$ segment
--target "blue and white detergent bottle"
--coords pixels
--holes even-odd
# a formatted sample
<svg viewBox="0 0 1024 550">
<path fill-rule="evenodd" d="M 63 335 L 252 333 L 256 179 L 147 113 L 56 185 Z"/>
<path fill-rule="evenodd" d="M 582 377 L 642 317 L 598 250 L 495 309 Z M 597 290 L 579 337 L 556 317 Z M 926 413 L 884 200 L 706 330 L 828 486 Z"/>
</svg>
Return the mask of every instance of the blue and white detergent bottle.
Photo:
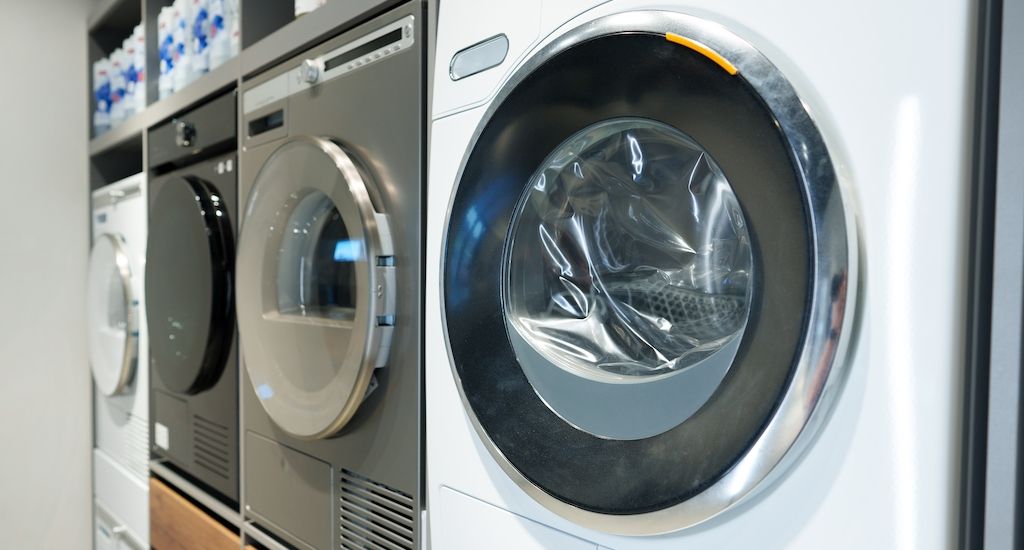
<svg viewBox="0 0 1024 550">
<path fill-rule="evenodd" d="M 240 13 L 239 0 L 225 0 L 225 7 L 228 13 L 228 20 L 227 27 L 229 31 L 231 46 L 231 56 L 239 55 L 241 48 Z"/>
<path fill-rule="evenodd" d="M 110 80 L 110 126 L 114 127 L 120 124 L 124 120 L 125 116 L 124 110 L 125 104 L 123 100 L 126 92 L 126 86 L 125 75 L 123 65 L 124 54 L 122 49 L 118 48 L 110 55 L 110 66 L 109 70 Z"/>
<path fill-rule="evenodd" d="M 140 24 L 134 27 L 132 35 L 130 39 L 134 45 L 133 48 L 134 55 L 132 65 L 134 72 L 134 81 L 135 83 L 133 96 L 135 105 L 134 112 L 140 112 L 146 107 L 147 99 L 145 39 L 144 25 Z"/>
<path fill-rule="evenodd" d="M 189 9 L 191 5 L 190 1 L 177 0 L 172 4 L 173 14 L 173 23 L 172 27 L 174 72 L 173 77 L 173 91 L 177 92 L 185 87 L 190 82 L 191 72 L 191 64 L 190 24 Z"/>
<path fill-rule="evenodd" d="M 209 4 L 209 0 L 191 0 L 191 26 L 190 24 L 192 51 L 191 82 L 210 70 L 210 46 L 211 22 Z"/>
<path fill-rule="evenodd" d="M 210 25 L 209 48 L 209 69 L 212 70 L 222 64 L 232 56 L 231 45 L 231 38 L 229 32 L 229 22 L 230 12 L 226 9 L 225 0 L 209 0 Z"/>
<path fill-rule="evenodd" d="M 93 116 L 93 127 L 94 135 L 98 135 L 110 129 L 110 94 L 109 61 L 106 59 L 101 59 L 93 64 L 93 90 L 96 106 Z"/>
<path fill-rule="evenodd" d="M 137 70 L 135 66 L 135 45 L 133 36 L 130 36 L 122 42 L 122 57 L 121 66 L 125 84 L 125 93 L 121 100 L 122 104 L 123 117 L 126 119 L 136 113 L 136 101 L 135 96 L 138 91 L 137 78 Z"/>
<path fill-rule="evenodd" d="M 173 11 L 171 7 L 163 7 L 158 15 L 158 51 L 160 62 L 160 73 L 158 79 L 158 98 L 162 99 L 170 96 L 173 92 L 174 59 L 173 52 L 174 46 L 172 29 Z"/>
</svg>

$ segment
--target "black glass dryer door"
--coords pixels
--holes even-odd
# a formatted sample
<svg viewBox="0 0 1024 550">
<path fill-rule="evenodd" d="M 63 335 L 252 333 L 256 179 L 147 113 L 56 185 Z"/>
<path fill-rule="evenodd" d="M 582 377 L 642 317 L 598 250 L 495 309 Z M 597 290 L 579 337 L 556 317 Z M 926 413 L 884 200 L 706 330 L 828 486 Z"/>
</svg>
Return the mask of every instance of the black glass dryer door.
<svg viewBox="0 0 1024 550">
<path fill-rule="evenodd" d="M 234 329 L 232 294 L 233 236 L 227 211 L 217 190 L 210 184 L 197 178 L 185 177 L 164 181 L 151 202 L 150 211 L 146 279 L 147 320 L 149 324 L 151 363 L 157 376 L 169 390 L 185 394 L 199 393 L 215 384 L 224 367 Z"/>
</svg>

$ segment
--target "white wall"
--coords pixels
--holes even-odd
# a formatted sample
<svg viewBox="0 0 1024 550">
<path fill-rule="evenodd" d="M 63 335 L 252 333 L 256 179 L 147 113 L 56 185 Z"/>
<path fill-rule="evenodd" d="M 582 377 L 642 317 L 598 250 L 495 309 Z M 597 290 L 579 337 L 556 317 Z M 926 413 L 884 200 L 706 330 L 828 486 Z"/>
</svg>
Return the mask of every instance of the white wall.
<svg viewBox="0 0 1024 550">
<path fill-rule="evenodd" d="M 88 549 L 91 537 L 90 380 L 85 350 L 83 289 L 88 243 L 87 119 L 86 14 L 94 2 L 87 0 L 0 0 L 0 542 L 4 548 Z"/>
</svg>

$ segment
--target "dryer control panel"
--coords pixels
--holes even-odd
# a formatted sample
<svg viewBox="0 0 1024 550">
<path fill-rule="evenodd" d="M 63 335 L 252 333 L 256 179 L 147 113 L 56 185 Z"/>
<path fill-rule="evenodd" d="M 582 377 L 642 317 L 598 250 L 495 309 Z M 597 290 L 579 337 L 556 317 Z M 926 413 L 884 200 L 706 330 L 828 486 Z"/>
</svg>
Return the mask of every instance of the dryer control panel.
<svg viewBox="0 0 1024 550">
<path fill-rule="evenodd" d="M 382 27 L 355 40 L 314 58 L 306 59 L 288 71 L 268 81 L 245 92 L 243 96 L 243 113 L 248 115 L 270 104 L 327 81 L 393 56 L 410 47 L 415 43 L 415 17 L 410 15 Z"/>
</svg>

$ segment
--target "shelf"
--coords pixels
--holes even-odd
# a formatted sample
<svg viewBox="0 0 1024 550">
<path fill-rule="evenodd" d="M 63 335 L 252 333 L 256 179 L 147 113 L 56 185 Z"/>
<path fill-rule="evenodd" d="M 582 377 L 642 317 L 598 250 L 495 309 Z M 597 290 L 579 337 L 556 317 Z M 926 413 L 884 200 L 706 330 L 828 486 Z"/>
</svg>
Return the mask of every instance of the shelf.
<svg viewBox="0 0 1024 550">
<path fill-rule="evenodd" d="M 326 5 L 285 25 L 243 49 L 241 56 L 241 75 L 246 78 L 328 38 L 356 25 L 385 10 L 401 3 L 402 0 L 329 0 Z M 243 25 L 243 38 L 250 27 Z M 243 24 L 249 19 L 243 9 Z"/>
<path fill-rule="evenodd" d="M 158 477 L 178 491 L 186 495 L 206 508 L 225 522 L 240 529 L 242 525 L 242 518 L 240 512 L 232 509 L 219 500 L 192 483 L 164 464 L 164 460 L 150 460 L 149 466 L 151 473 Z"/>
<path fill-rule="evenodd" d="M 118 125 L 92 139 L 89 144 L 89 157 L 96 157 L 118 148 L 136 139 L 141 140 L 142 133 L 147 127 L 147 113 L 144 111 L 133 115 Z"/>
<path fill-rule="evenodd" d="M 122 147 L 135 139 L 140 139 L 139 149 L 141 150 L 141 136 L 143 132 L 182 111 L 204 100 L 212 97 L 216 92 L 233 87 L 237 83 L 239 72 L 239 60 L 236 56 L 190 84 L 180 91 L 151 105 L 141 112 L 137 113 L 120 124 L 90 141 L 89 146 L 89 157 L 96 157 Z"/>
<path fill-rule="evenodd" d="M 191 83 L 181 90 L 148 106 L 144 112 L 146 119 L 146 127 L 150 128 L 158 124 L 180 112 L 207 99 L 212 99 L 215 93 L 236 86 L 239 76 L 239 58 L 235 56 L 213 70 Z"/>
<path fill-rule="evenodd" d="M 89 141 L 89 156 L 93 158 L 123 149 L 141 150 L 141 137 L 142 133 L 176 114 L 212 97 L 218 92 L 234 87 L 242 77 L 266 68 L 351 27 L 402 2 L 404 0 L 329 0 L 326 5 L 271 32 L 234 57 L 173 95 L 153 103 L 115 127 Z M 105 36 L 121 36 L 123 28 L 129 29 L 140 21 L 142 3 L 138 0 L 101 0 L 89 23 L 94 42 Z M 252 10 L 247 18 L 243 12 L 243 21 L 249 21 L 251 33 L 254 28 L 271 28 L 284 17 L 283 12 L 262 10 L 258 0 L 245 0 L 242 7 Z M 156 71 L 148 71 L 147 91 L 155 92 Z M 268 0 L 279 5 L 279 0 Z M 147 46 L 152 44 L 147 37 Z"/>
<path fill-rule="evenodd" d="M 287 550 L 289 549 L 264 531 L 251 521 L 245 521 L 243 524 L 243 540 L 251 539 L 253 541 L 258 543 L 263 547 L 269 550 Z"/>
<path fill-rule="evenodd" d="M 90 33 L 102 32 L 106 29 L 130 29 L 140 23 L 142 14 L 140 0 L 100 0 L 96 8 L 89 17 L 88 28 Z"/>
</svg>

